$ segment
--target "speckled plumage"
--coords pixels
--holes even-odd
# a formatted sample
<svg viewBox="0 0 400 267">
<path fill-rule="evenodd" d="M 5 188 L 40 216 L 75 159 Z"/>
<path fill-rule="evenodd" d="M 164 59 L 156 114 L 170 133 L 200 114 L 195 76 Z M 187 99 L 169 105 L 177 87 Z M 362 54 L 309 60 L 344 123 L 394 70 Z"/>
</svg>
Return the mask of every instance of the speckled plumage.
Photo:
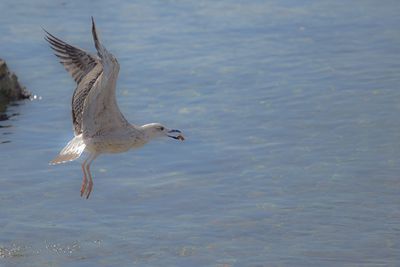
<svg viewBox="0 0 400 267">
<path fill-rule="evenodd" d="M 83 161 L 82 168 L 84 176 L 81 191 L 81 196 L 85 195 L 87 199 L 92 191 L 93 183 L 90 171 L 90 165 L 97 156 L 103 153 L 118 153 L 142 146 L 152 139 L 159 136 L 168 136 L 175 139 L 184 140 L 182 135 L 175 136 L 169 134 L 181 132 L 177 130 L 169 130 L 160 124 L 156 123 L 137 126 L 129 123 L 120 111 L 116 101 L 116 83 L 120 67 L 116 58 L 100 43 L 92 17 L 92 33 L 96 49 L 97 55 L 90 54 L 78 48 L 68 44 L 46 31 L 46 39 L 65 68 L 71 75 L 77 84 L 72 99 L 72 119 L 75 136 L 60 153 L 57 157 L 49 163 L 54 164 L 62 163 L 79 158 L 83 151 L 87 151 L 90 155 Z"/>
</svg>

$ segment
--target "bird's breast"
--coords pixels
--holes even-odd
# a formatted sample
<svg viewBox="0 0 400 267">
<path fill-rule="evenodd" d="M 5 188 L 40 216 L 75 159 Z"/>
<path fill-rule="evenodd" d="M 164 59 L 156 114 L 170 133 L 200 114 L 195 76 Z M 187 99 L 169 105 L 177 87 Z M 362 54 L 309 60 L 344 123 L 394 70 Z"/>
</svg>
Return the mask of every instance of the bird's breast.
<svg viewBox="0 0 400 267">
<path fill-rule="evenodd" d="M 146 143 L 145 139 L 136 133 L 134 134 L 129 133 L 111 132 L 105 131 L 100 134 L 93 136 L 85 138 L 88 149 L 95 151 L 98 153 L 120 153 L 128 151 L 128 150 L 138 148 L 142 146 Z"/>
</svg>

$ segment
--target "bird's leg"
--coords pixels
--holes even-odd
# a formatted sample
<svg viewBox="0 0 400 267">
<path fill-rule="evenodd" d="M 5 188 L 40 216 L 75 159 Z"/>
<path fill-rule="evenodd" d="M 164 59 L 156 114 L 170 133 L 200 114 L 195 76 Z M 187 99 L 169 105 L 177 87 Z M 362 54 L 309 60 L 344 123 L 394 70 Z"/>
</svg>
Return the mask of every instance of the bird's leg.
<svg viewBox="0 0 400 267">
<path fill-rule="evenodd" d="M 86 190 L 86 199 L 88 199 L 93 188 L 93 181 L 90 169 L 90 165 L 97 156 L 96 154 L 91 154 L 93 155 L 89 156 L 88 161 L 85 165 L 86 173 L 87 173 L 89 178 L 88 181 L 88 187 L 87 185 L 85 192 Z"/>
<path fill-rule="evenodd" d="M 87 158 L 82 164 L 83 177 L 82 184 L 80 192 L 81 194 L 81 198 L 86 190 L 87 184 L 87 176 L 85 166 L 86 168 L 85 164 L 86 166 Z"/>
<path fill-rule="evenodd" d="M 90 164 L 88 164 L 87 167 L 87 172 L 89 176 L 89 180 L 87 189 L 86 194 L 86 199 L 88 199 L 93 188 L 93 181 L 92 176 L 90 170 Z"/>
</svg>

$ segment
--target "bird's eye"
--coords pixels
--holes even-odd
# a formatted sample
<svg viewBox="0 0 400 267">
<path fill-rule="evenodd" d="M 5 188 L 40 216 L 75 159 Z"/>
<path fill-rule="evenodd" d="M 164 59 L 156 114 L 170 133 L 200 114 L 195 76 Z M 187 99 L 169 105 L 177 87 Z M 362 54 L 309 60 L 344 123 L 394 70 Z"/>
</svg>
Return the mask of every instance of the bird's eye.
<svg viewBox="0 0 400 267">
<path fill-rule="evenodd" d="M 164 127 L 161 126 L 159 129 L 162 131 L 164 131 Z"/>
</svg>

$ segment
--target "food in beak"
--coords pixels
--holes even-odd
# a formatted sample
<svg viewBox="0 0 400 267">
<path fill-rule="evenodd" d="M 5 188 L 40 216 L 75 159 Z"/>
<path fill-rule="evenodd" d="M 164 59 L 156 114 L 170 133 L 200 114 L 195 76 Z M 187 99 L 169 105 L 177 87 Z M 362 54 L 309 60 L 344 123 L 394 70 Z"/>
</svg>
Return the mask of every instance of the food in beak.
<svg viewBox="0 0 400 267">
<path fill-rule="evenodd" d="M 181 131 L 177 130 L 171 130 L 167 133 L 180 133 L 176 136 L 172 135 L 168 135 L 169 137 L 179 140 L 184 141 L 185 139 L 181 133 Z"/>
</svg>

